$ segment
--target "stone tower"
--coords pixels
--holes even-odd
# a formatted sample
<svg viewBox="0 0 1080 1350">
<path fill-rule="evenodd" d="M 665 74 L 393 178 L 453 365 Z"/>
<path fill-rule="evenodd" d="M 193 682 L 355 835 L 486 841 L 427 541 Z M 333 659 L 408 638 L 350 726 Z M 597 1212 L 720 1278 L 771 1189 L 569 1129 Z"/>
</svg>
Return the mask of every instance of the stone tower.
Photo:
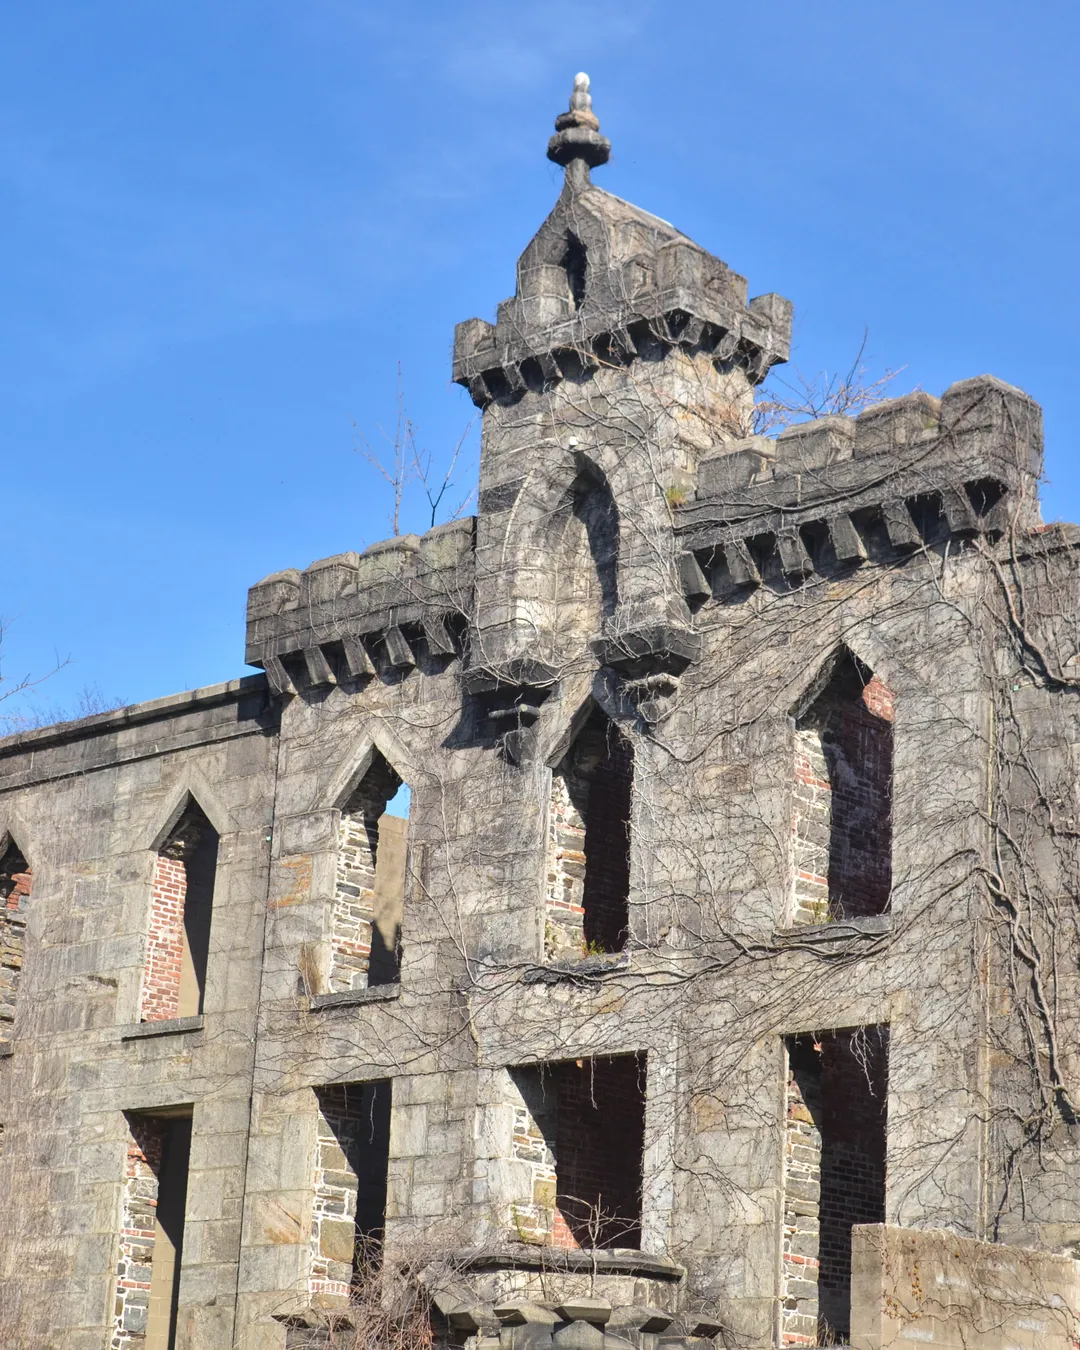
<svg viewBox="0 0 1080 1350">
<path fill-rule="evenodd" d="M 477 1350 L 672 1350 L 809 1345 L 1073 1348 L 1078 1336 L 1080 821 L 1080 534 L 1040 520 L 1041 413 L 1023 392 L 990 376 L 789 427 L 773 438 L 754 433 L 754 389 L 787 353 L 791 307 L 774 294 L 748 301 L 746 281 L 669 225 L 591 184 L 609 152 L 581 75 L 547 152 L 566 172 L 560 199 L 518 262 L 516 296 L 456 330 L 453 375 L 484 413 L 478 515 L 268 576 L 248 593 L 247 678 L 0 740 L 0 1273 L 0 1341 L 16 1350 L 300 1350 L 380 1344 Z"/>
</svg>

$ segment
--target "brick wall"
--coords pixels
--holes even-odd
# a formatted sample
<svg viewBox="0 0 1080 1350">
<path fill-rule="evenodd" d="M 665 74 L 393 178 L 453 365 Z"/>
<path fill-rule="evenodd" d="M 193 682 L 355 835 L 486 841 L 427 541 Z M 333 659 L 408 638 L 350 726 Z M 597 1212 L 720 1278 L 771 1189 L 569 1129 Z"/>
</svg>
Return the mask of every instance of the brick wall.
<svg viewBox="0 0 1080 1350">
<path fill-rule="evenodd" d="M 839 662 L 829 683 L 796 725 L 793 794 L 794 886 L 794 922 L 807 923 L 879 914 L 888 909 L 891 882 L 891 813 L 894 699 L 886 685 L 848 657 Z"/>
<path fill-rule="evenodd" d="M 187 891 L 187 872 L 183 860 L 160 854 L 156 857 L 152 883 L 150 923 L 142 988 L 141 1021 L 156 1021 L 179 1017 L 179 998 L 183 945 L 183 925 L 184 907 Z"/>
<path fill-rule="evenodd" d="M 619 730 L 596 708 L 561 764 L 553 773 L 549 809 L 545 947 L 548 957 L 579 955 L 590 950 L 613 952 L 622 949 L 627 939 L 630 860 L 630 822 L 633 776 L 632 748 Z"/>
<path fill-rule="evenodd" d="M 819 1318 L 837 1337 L 848 1337 L 850 1326 L 851 1231 L 853 1224 L 885 1222 L 887 1057 L 887 1029 L 871 1027 L 854 1033 L 839 1032 L 822 1041 L 822 1159 L 821 1168 Z"/>
<path fill-rule="evenodd" d="M 201 810 L 192 802 L 155 858 L 151 892 L 150 920 L 139 1013 L 143 1022 L 167 1020 L 200 1013 L 205 981 L 218 838 Z"/>
<path fill-rule="evenodd" d="M 641 1240 L 641 1202 L 645 1115 L 646 1062 L 643 1054 L 562 1062 L 551 1069 L 558 1105 L 556 1139 L 557 1209 L 554 1239 L 555 1245 L 638 1248 Z"/>
<path fill-rule="evenodd" d="M 316 1149 L 309 1291 L 314 1296 L 346 1299 L 360 1265 L 374 1256 L 381 1241 L 385 1220 L 391 1098 L 391 1084 L 387 1080 L 367 1083 L 331 1085 L 317 1090 L 319 1108 Z"/>
<path fill-rule="evenodd" d="M 788 1346 L 832 1344 L 850 1334 L 851 1229 L 854 1224 L 884 1222 L 886 1173 L 887 1028 L 874 1027 L 791 1039 L 789 1043 L 784 1144 L 784 1197 L 781 1287 L 781 1343 Z"/>
<path fill-rule="evenodd" d="M 373 927 L 377 901 L 377 873 L 380 821 L 387 804 L 401 785 L 402 779 L 381 755 L 376 754 L 373 764 L 342 810 L 339 831 L 335 890 L 331 921 L 330 993 L 366 987 L 372 958 Z M 400 965 L 399 953 L 395 947 L 394 952 L 384 951 L 379 964 L 378 983 L 391 983 L 398 977 Z M 404 872 L 404 852 L 402 848 L 401 861 Z"/>
<path fill-rule="evenodd" d="M 19 849 L 12 843 L 0 861 L 0 1045 L 10 1043 L 15 1018 L 18 990 L 24 958 L 26 925 L 32 882 L 32 873 Z"/>
<path fill-rule="evenodd" d="M 511 1071 L 521 1099 L 514 1112 L 512 1158 L 528 1165 L 528 1180 L 512 1210 L 512 1234 L 517 1240 L 566 1248 L 617 1247 L 638 1248 L 641 1237 L 641 1201 L 644 1142 L 646 1063 L 645 1055 L 626 1055 L 528 1066 Z"/>
</svg>

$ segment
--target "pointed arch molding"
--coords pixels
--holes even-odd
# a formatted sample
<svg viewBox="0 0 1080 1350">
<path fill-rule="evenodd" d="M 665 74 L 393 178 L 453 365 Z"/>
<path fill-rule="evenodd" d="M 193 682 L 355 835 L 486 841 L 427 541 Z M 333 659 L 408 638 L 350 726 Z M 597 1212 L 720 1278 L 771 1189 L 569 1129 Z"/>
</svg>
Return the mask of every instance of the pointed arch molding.
<svg viewBox="0 0 1080 1350">
<path fill-rule="evenodd" d="M 346 756 L 325 789 L 321 791 L 315 809 L 342 810 L 370 768 L 376 753 L 380 754 L 394 769 L 405 783 L 415 786 L 415 767 L 411 757 L 397 737 L 383 726 L 366 729 L 351 753 Z"/>
<path fill-rule="evenodd" d="M 195 803 L 206 816 L 219 838 L 237 831 L 238 825 L 216 791 L 197 768 L 189 766 L 172 786 L 167 797 L 167 808 L 155 816 L 153 826 L 145 838 L 144 848 L 152 852 L 159 852 L 191 802 Z"/>
<path fill-rule="evenodd" d="M 896 690 L 891 671 L 888 657 L 872 639 L 865 640 L 846 637 L 831 646 L 812 669 L 810 674 L 797 687 L 798 691 L 795 697 L 789 700 L 788 709 L 790 716 L 797 719 L 808 710 L 828 683 L 840 662 L 848 656 L 879 679 L 895 694 Z"/>
<path fill-rule="evenodd" d="M 597 444 L 584 449 L 571 438 L 571 443 L 565 445 L 553 440 L 543 443 L 551 452 L 542 469 L 532 469 L 522 481 L 507 520 L 501 548 L 500 566 L 511 565 L 524 546 L 542 546 L 554 517 L 579 478 L 586 477 L 592 486 L 610 496 L 618 525 L 621 530 L 620 496 L 632 502 L 633 483 L 624 459 L 610 447 Z"/>
<path fill-rule="evenodd" d="M 580 686 L 568 692 L 568 696 L 552 706 L 538 745 L 537 761 L 553 769 L 559 765 L 594 709 L 598 709 L 616 726 L 622 725 L 620 717 L 622 711 L 613 698 L 607 684 L 598 677 L 594 677 L 585 693 Z"/>
</svg>

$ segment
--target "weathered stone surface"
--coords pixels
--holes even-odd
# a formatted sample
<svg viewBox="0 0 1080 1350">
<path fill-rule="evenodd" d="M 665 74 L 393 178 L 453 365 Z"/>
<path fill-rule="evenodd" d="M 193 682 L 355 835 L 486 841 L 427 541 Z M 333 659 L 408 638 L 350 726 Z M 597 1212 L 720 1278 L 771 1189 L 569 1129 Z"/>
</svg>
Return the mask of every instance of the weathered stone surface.
<svg viewBox="0 0 1080 1350">
<path fill-rule="evenodd" d="M 878 1350 L 909 1327 L 952 1336 L 927 1299 L 994 1261 L 1012 1282 L 1007 1344 L 1050 1344 L 1073 1296 L 1069 1253 L 1078 1251 L 1076 785 L 1080 772 L 1080 533 L 1039 521 L 1040 410 L 1023 392 L 989 376 L 764 437 L 753 434 L 753 389 L 786 351 L 791 312 L 665 223 L 590 184 L 603 141 L 581 82 L 555 145 L 567 184 L 518 265 L 516 296 L 456 333 L 454 374 L 484 411 L 477 517 L 271 575 L 249 593 L 246 654 L 265 674 L 0 741 L 0 1096 L 4 1346 L 139 1349 L 149 1308 L 168 1121 L 191 1120 L 178 1343 L 182 1350 L 348 1345 L 359 1274 L 387 1280 L 376 1316 L 410 1317 L 410 1291 L 431 1294 L 437 1338 L 473 1350 L 572 1347 L 813 1344 L 828 1326 Z M 219 840 L 200 1012 L 179 1016 L 180 904 L 178 828 L 194 801 Z M 857 1228 L 854 1301 L 844 1292 L 852 1225 L 873 1218 L 905 1226 Z M 401 783 L 412 790 L 407 822 L 383 813 Z M 142 998 L 150 966 L 163 994 L 147 1023 Z"/>
</svg>

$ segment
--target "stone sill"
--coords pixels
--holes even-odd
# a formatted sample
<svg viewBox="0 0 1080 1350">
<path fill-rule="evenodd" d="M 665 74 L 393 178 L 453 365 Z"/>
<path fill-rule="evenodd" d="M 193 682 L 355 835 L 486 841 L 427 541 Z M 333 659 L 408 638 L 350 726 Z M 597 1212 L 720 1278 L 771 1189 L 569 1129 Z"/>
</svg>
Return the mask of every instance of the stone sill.
<svg viewBox="0 0 1080 1350">
<path fill-rule="evenodd" d="M 331 1008 L 355 1006 L 397 1000 L 400 995 L 400 983 L 393 983 L 365 988 L 310 996 L 309 1007 L 313 1011 Z"/>
<path fill-rule="evenodd" d="M 136 1040 L 173 1035 L 202 1030 L 204 1025 L 204 1016 L 200 1015 L 131 1024 L 120 1027 L 120 1040 Z"/>
<path fill-rule="evenodd" d="M 451 1253 L 454 1268 L 479 1272 L 508 1269 L 533 1270 L 553 1272 L 619 1275 L 678 1283 L 686 1276 L 685 1268 L 669 1258 L 629 1249 L 567 1249 L 548 1246 L 513 1245 L 499 1248 L 473 1249 Z"/>
<path fill-rule="evenodd" d="M 629 968 L 629 954 L 624 952 L 585 957 L 574 961 L 553 961 L 542 966 L 533 966 L 524 973 L 523 980 L 524 984 L 549 984 L 579 981 L 591 981 Z"/>
<path fill-rule="evenodd" d="M 777 930 L 774 940 L 784 945 L 797 945 L 801 943 L 820 944 L 826 942 L 853 939 L 873 939 L 887 936 L 893 931 L 893 914 L 887 914 L 842 920 L 834 920 L 820 924 L 803 924 Z"/>
</svg>

